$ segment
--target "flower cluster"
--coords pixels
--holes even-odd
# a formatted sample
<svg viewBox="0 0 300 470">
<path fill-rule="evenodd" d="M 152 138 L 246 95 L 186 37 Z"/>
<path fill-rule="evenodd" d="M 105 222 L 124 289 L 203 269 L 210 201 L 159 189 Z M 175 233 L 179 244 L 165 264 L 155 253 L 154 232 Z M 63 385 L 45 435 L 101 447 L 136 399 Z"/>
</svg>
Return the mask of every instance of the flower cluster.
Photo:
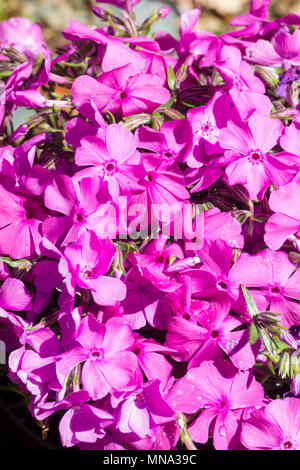
<svg viewBox="0 0 300 470">
<path fill-rule="evenodd" d="M 289 14 L 277 20 L 267 20 L 269 0 L 252 0 L 249 13 L 231 20 L 235 30 L 218 36 L 195 28 L 202 10 L 198 8 L 182 14 L 178 39 L 165 32 L 150 34 L 152 24 L 168 15 L 168 8 L 160 8 L 139 25 L 132 8 L 139 1 L 109 0 L 122 10 L 120 16 L 95 4 L 93 13 L 108 25 L 101 29 L 72 21 L 62 33 L 67 42 L 53 54 L 45 42 L 39 26 L 22 17 L 0 22 L 0 345 L 6 350 L 7 376 L 27 398 L 34 419 L 53 427 L 53 415 L 59 417 L 59 430 L 62 446 L 89 449 L 177 449 L 183 444 L 189 449 L 203 449 L 212 445 L 216 449 L 300 449 L 300 337 L 300 145 L 300 102 L 299 98 L 300 48 L 300 15 Z M 29 107 L 32 113 L 22 125 L 15 125 L 14 112 L 19 107 Z"/>
</svg>

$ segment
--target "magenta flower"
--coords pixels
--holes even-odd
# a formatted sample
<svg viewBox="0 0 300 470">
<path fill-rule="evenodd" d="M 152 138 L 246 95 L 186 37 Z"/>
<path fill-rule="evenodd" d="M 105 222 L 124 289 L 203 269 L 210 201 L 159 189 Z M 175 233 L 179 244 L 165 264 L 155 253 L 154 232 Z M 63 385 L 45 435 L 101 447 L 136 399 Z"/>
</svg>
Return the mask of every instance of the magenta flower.
<svg viewBox="0 0 300 470">
<path fill-rule="evenodd" d="M 46 216 L 46 212 L 39 200 L 31 199 L 23 197 L 8 191 L 2 186 L 0 186 L 0 250 L 3 255 L 7 255 L 14 259 L 32 257 L 37 254 L 40 254 L 40 246 L 41 237 L 40 230 L 41 222 Z"/>
<path fill-rule="evenodd" d="M 170 316 L 170 306 L 163 292 L 155 286 L 145 277 L 140 274 L 138 267 L 133 267 L 127 274 L 125 282 L 127 290 L 126 296 L 122 303 L 122 307 L 126 321 L 130 324 L 133 329 L 138 329 L 146 325 L 147 322 L 155 328 L 162 329 L 166 329 L 168 319 Z"/>
<path fill-rule="evenodd" d="M 14 278 L 6 278 L 0 289 L 0 307 L 4 309 L 16 311 L 21 311 L 28 310 L 32 307 L 31 297 L 26 291 L 25 287 L 22 281 L 18 279 Z"/>
<path fill-rule="evenodd" d="M 62 217 L 49 217 L 42 223 L 42 235 L 53 243 L 59 242 L 60 245 L 66 245 L 69 243 L 76 242 L 81 234 L 88 230 L 96 230 L 97 223 L 102 219 L 102 216 L 97 214 L 97 210 L 99 206 L 107 201 L 107 195 L 103 184 L 99 178 L 82 178 L 75 187 L 72 179 L 66 175 L 59 175 L 55 180 L 53 184 L 49 185 L 46 189 L 44 198 L 46 207 L 65 215 Z"/>
<path fill-rule="evenodd" d="M 247 190 L 251 199 L 255 200 L 257 199 L 261 200 L 268 186 L 272 183 L 277 186 L 281 186 L 291 181 L 296 172 L 294 161 L 290 162 L 284 153 L 270 154 L 269 151 L 273 149 L 277 142 L 281 134 L 282 125 L 279 120 L 269 118 L 257 113 L 253 113 L 249 120 L 249 126 L 243 122 L 237 123 L 229 121 L 227 128 L 222 130 L 220 134 L 220 143 L 223 148 L 231 151 L 228 155 L 228 164 L 226 168 L 226 173 L 230 185 L 240 184 L 244 186 Z"/>
<path fill-rule="evenodd" d="M 178 288 L 179 286 L 176 281 L 166 274 L 165 270 L 170 257 L 173 256 L 179 259 L 184 257 L 182 249 L 178 244 L 174 243 L 167 245 L 168 237 L 161 235 L 159 237 L 151 241 L 141 253 L 130 253 L 128 256 L 129 261 L 138 267 L 143 276 L 151 282 L 157 288 L 165 292 L 171 292 Z"/>
<path fill-rule="evenodd" d="M 185 234 L 187 241 L 185 241 L 185 251 L 197 251 L 203 247 L 204 241 L 211 241 L 224 240 L 227 244 L 233 248 L 243 248 L 244 242 L 244 238 L 241 232 L 242 228 L 241 224 L 228 212 L 221 212 L 218 208 L 214 207 L 201 213 L 195 217 L 192 227 L 191 232 L 186 229 Z"/>
<path fill-rule="evenodd" d="M 105 436 L 104 428 L 112 424 L 114 420 L 113 416 L 104 410 L 86 403 L 90 399 L 88 392 L 82 390 L 71 393 L 63 399 L 53 402 L 40 402 L 35 409 L 34 414 L 37 419 L 43 420 L 55 412 L 59 410 L 67 409 L 60 422 L 59 426 L 59 430 L 63 446 L 69 447 L 77 444 L 81 442 L 93 443 Z"/>
<path fill-rule="evenodd" d="M 126 194 L 143 189 L 138 183 L 138 179 L 140 175 L 140 155 L 136 148 L 136 141 L 133 135 L 120 124 L 112 124 L 107 127 L 104 140 L 94 137 L 88 137 L 81 139 L 81 146 L 76 150 L 75 159 L 77 165 L 89 167 L 77 173 L 76 178 L 80 178 L 98 176 L 107 184 L 108 190 L 113 200 L 117 203 L 120 193 Z"/>
<path fill-rule="evenodd" d="M 262 259 L 243 253 L 232 266 L 232 248 L 223 240 L 217 240 L 213 242 L 207 242 L 199 253 L 199 258 L 203 263 L 202 268 L 196 268 L 186 272 L 191 278 L 192 289 L 194 298 L 217 302 L 220 306 L 225 303 L 229 311 L 231 306 L 236 313 L 247 314 L 247 308 L 240 287 L 243 282 L 246 286 L 257 287 L 264 287 L 268 273 L 267 268 Z M 257 300 L 259 309 L 262 311 L 266 309 L 266 300 L 261 296 Z M 247 279 L 243 278 L 247 275 Z"/>
<path fill-rule="evenodd" d="M 294 398 L 286 398 L 284 399 L 277 399 L 268 404 L 265 408 L 252 411 L 250 418 L 246 420 L 241 433 L 241 440 L 246 447 L 251 450 L 300 450 L 300 424 L 299 420 L 300 406 L 300 399 Z"/>
<path fill-rule="evenodd" d="M 202 410 L 200 414 L 187 429 L 195 442 L 206 443 L 210 432 L 213 436 L 214 445 L 217 450 L 236 449 L 239 445 L 239 424 L 244 410 L 262 406 L 264 395 L 263 387 L 254 380 L 251 372 L 238 372 L 232 364 L 221 359 L 217 362 L 205 361 L 198 367 L 189 370 L 187 374 L 176 382 L 169 395 L 168 401 L 175 410 L 190 414 Z"/>
<path fill-rule="evenodd" d="M 174 352 L 173 350 L 156 342 L 153 340 L 144 338 L 136 334 L 135 343 L 132 351 L 136 354 L 140 368 L 144 373 L 148 380 L 158 379 L 161 383 L 162 388 L 163 390 L 170 378 L 172 370 L 172 366 L 168 360 L 164 357 L 162 353 L 167 354 Z"/>
<path fill-rule="evenodd" d="M 182 119 L 178 120 L 165 122 L 161 127 L 160 132 L 145 126 L 138 128 L 136 132 L 137 142 L 137 146 L 140 148 L 152 151 L 148 154 L 143 151 L 143 156 L 144 160 L 148 155 L 150 159 L 153 151 L 158 159 L 158 155 L 162 160 L 169 161 L 170 164 L 174 161 L 185 161 L 185 156 L 191 146 L 190 140 L 191 142 L 192 135 L 190 126 L 186 120 Z"/>
<path fill-rule="evenodd" d="M 44 53 L 47 46 L 44 40 L 41 27 L 36 23 L 32 23 L 28 18 L 18 17 L 12 17 L 7 20 L 0 22 L 0 46 L 3 47 L 13 46 L 17 50 L 23 54 L 32 62 L 37 59 L 40 53 Z"/>
<path fill-rule="evenodd" d="M 57 359 L 57 378 L 63 386 L 71 370 L 79 363 L 84 362 L 81 378 L 84 390 L 88 391 L 91 398 L 95 400 L 102 398 L 112 391 L 122 391 L 135 387 L 135 380 L 137 365 L 138 367 L 136 356 L 128 349 L 134 344 L 134 336 L 129 326 L 125 324 L 123 320 L 119 318 L 110 318 L 105 325 L 97 321 L 93 315 L 89 314 L 81 320 L 81 322 L 74 338 L 76 343 L 72 349 L 60 355 Z"/>
<path fill-rule="evenodd" d="M 236 328 L 241 325 L 242 321 L 228 315 L 227 309 L 215 308 L 210 308 L 206 312 L 199 315 L 198 320 L 201 325 L 192 323 L 183 318 L 177 317 L 173 317 L 168 324 L 168 331 L 166 337 L 166 345 L 171 348 L 177 351 L 177 354 L 173 355 L 174 359 L 179 360 L 189 361 L 188 369 L 198 366 L 205 360 L 214 359 L 221 356 L 221 350 L 225 352 L 236 367 L 241 370 L 248 370 L 254 365 L 255 357 L 249 342 L 249 331 L 232 331 Z"/>
<path fill-rule="evenodd" d="M 151 380 L 144 384 L 139 389 L 121 396 L 122 400 L 112 397 L 112 403 L 114 407 L 121 401 L 121 403 L 118 407 L 117 418 L 117 426 L 120 431 L 124 433 L 128 433 L 133 432 L 142 438 L 144 438 L 152 434 L 152 429 L 162 424 L 173 420 L 175 416 L 175 412 L 163 398 L 160 389 L 160 381 L 156 379 L 157 380 Z"/>
<path fill-rule="evenodd" d="M 112 242 L 107 239 L 98 239 L 94 232 L 87 231 L 81 235 L 76 243 L 67 246 L 64 250 L 64 258 L 61 259 L 59 270 L 61 274 L 70 272 L 77 285 L 81 288 L 91 290 L 92 295 L 95 302 L 100 305 L 112 305 L 118 301 L 123 300 L 126 294 L 126 289 L 125 285 L 120 279 L 106 275 L 116 254 L 116 250 Z"/>
<path fill-rule="evenodd" d="M 260 113 L 269 116 L 271 109 L 271 101 L 265 94 L 265 87 L 263 83 L 254 73 L 250 66 L 246 61 L 242 60 L 242 56 L 238 48 L 231 46 L 224 46 L 221 55 L 221 60 L 217 62 L 216 67 L 224 80 L 229 87 L 229 95 L 234 103 L 237 111 L 242 119 L 248 119 L 254 111 L 259 111 Z"/>
<path fill-rule="evenodd" d="M 193 149 L 185 162 L 191 167 L 196 168 L 200 167 L 204 164 L 208 164 L 213 155 L 223 153 L 219 143 L 220 130 L 225 127 L 229 119 L 237 118 L 237 114 L 230 106 L 230 100 L 224 91 L 217 91 L 212 98 L 205 106 L 192 108 L 187 113 L 187 119 L 191 126 L 193 135 Z"/>
<path fill-rule="evenodd" d="M 255 63 L 273 67 L 282 67 L 288 68 L 292 66 L 300 66 L 300 32 L 297 30 L 291 34 L 285 31 L 280 31 L 269 41 L 260 38 L 256 43 L 248 47 L 246 51 L 248 61 L 255 62 Z"/>
<path fill-rule="evenodd" d="M 118 116 L 128 116 L 142 112 L 152 113 L 158 106 L 167 102 L 170 97 L 170 93 L 164 86 L 162 81 L 159 76 L 148 73 L 137 72 L 130 63 L 126 63 L 128 64 L 103 73 L 97 80 L 87 76 L 80 76 L 74 82 L 72 89 L 73 99 L 74 105 L 79 108 L 80 113 L 82 107 L 89 108 L 91 97 L 100 112 L 109 111 Z"/>
<path fill-rule="evenodd" d="M 299 178 L 293 180 L 293 181 L 281 187 L 275 191 L 272 191 L 269 200 L 270 209 L 274 212 L 268 220 L 265 226 L 265 231 L 264 240 L 268 247 L 275 250 L 280 249 L 284 242 L 293 235 L 299 236 L 300 226 L 300 210 L 298 202 L 300 197 L 300 189 Z"/>
<path fill-rule="evenodd" d="M 256 281 L 256 285 L 260 287 L 259 289 L 251 289 L 251 293 L 256 300 L 260 297 L 264 298 L 271 312 L 282 313 L 281 323 L 288 327 L 294 324 L 299 324 L 300 320 L 300 308 L 299 303 L 294 301 L 300 299 L 300 290 L 299 286 L 300 274 L 296 267 L 289 259 L 287 253 L 267 249 L 253 256 L 252 255 L 253 271 L 244 269 L 240 271 L 240 282 L 250 287 L 254 287 L 252 282 L 255 266 L 266 266 L 261 272 L 257 269 Z M 259 285 L 260 279 L 263 282 Z M 259 304 L 262 301 L 258 300 Z"/>
<path fill-rule="evenodd" d="M 149 215 L 153 215 L 158 222 L 165 221 L 163 222 L 170 223 L 182 209 L 185 202 L 190 196 L 185 186 L 184 176 L 176 163 L 173 163 L 173 159 L 165 156 L 163 158 L 158 154 L 142 154 L 142 163 L 144 171 L 143 180 L 140 181 L 144 184 L 144 191 L 138 194 L 132 196 L 133 207 L 141 208 L 139 217 L 138 218 L 140 222 Z"/>
</svg>

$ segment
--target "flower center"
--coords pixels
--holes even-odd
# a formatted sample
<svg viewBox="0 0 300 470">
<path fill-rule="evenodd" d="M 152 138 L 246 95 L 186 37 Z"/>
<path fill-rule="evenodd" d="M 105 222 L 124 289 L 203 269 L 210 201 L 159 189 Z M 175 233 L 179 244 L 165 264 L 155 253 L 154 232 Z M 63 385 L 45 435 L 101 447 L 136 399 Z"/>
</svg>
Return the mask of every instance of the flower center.
<svg viewBox="0 0 300 470">
<path fill-rule="evenodd" d="M 253 164 L 257 164 L 261 162 L 262 160 L 262 153 L 258 150 L 254 150 L 256 151 L 252 151 L 248 156 L 248 160 Z"/>
<path fill-rule="evenodd" d="M 146 400 L 143 393 L 141 392 L 137 392 L 134 397 L 135 403 L 138 408 L 144 408 L 146 405 Z"/>
<path fill-rule="evenodd" d="M 93 272 L 92 268 L 88 266 L 85 266 L 80 270 L 83 276 L 83 277 L 87 279 L 92 278 L 93 274 Z"/>
<path fill-rule="evenodd" d="M 217 288 L 220 290 L 226 290 L 228 286 L 226 282 L 222 281 L 219 281 L 217 284 Z"/>
<path fill-rule="evenodd" d="M 274 293 L 280 293 L 280 288 L 278 287 L 273 287 L 272 289 L 271 287 L 271 292 Z"/>
<path fill-rule="evenodd" d="M 283 449 L 287 449 L 287 450 L 292 448 L 292 443 L 289 441 L 287 441 L 283 443 Z"/>
<path fill-rule="evenodd" d="M 164 262 L 164 258 L 161 256 L 160 256 L 156 258 L 155 262 L 159 264 L 163 263 Z"/>
<path fill-rule="evenodd" d="M 213 127 L 211 123 L 209 122 L 207 122 L 201 127 L 202 135 L 206 136 L 207 135 L 211 135 L 212 131 L 213 131 Z"/>
<path fill-rule="evenodd" d="M 108 162 L 105 166 L 105 168 L 106 172 L 111 173 L 115 170 L 115 163 L 113 162 Z"/>
<path fill-rule="evenodd" d="M 120 99 L 124 99 L 127 98 L 127 93 L 125 91 L 121 91 L 119 94 Z"/>
<path fill-rule="evenodd" d="M 211 333 L 211 337 L 214 338 L 218 337 L 219 336 L 219 332 L 217 330 L 213 330 Z"/>
<path fill-rule="evenodd" d="M 238 77 L 235 77 L 233 81 L 233 86 L 238 89 L 241 90 L 245 89 L 244 88 L 244 84 L 242 80 Z"/>
<path fill-rule="evenodd" d="M 147 180 L 148 178 L 148 182 L 152 183 L 150 182 L 152 182 L 154 178 L 153 174 L 149 173 L 148 173 L 146 177 Z"/>
<path fill-rule="evenodd" d="M 90 354 L 90 358 L 96 360 L 100 360 L 104 357 L 104 353 L 102 349 L 93 349 Z"/>
</svg>

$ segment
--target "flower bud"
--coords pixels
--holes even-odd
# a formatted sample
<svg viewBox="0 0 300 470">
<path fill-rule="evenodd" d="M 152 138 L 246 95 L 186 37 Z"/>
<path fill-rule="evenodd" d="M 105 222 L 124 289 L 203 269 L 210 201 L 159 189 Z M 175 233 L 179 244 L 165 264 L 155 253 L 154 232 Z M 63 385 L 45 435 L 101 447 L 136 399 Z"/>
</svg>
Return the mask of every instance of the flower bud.
<svg viewBox="0 0 300 470">
<path fill-rule="evenodd" d="M 273 87 L 277 84 L 279 80 L 279 76 L 277 70 L 271 67 L 261 66 L 257 66 L 256 65 L 255 70 L 269 85 Z"/>
</svg>

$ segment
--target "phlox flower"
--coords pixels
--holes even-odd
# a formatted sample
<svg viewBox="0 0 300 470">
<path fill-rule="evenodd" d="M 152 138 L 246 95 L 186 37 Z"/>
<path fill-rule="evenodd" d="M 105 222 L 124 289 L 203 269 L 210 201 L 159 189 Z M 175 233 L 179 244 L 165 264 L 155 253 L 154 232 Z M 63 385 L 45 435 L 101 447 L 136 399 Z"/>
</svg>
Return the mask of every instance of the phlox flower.
<svg viewBox="0 0 300 470">
<path fill-rule="evenodd" d="M 23 197 L 6 190 L 3 186 L 0 186 L 0 250 L 3 255 L 7 255 L 14 259 L 26 258 L 30 258 L 40 253 L 40 244 L 41 238 L 40 227 L 42 222 L 46 217 L 47 213 L 39 199 Z"/>
<path fill-rule="evenodd" d="M 67 409 L 60 421 L 59 425 L 59 429 L 62 445 L 66 447 L 70 447 L 80 443 L 93 443 L 105 436 L 104 428 L 110 425 L 114 422 L 114 418 L 106 411 L 98 407 L 86 403 L 90 398 L 87 391 L 80 390 L 71 393 L 63 399 L 53 402 L 42 402 L 37 405 L 34 411 L 35 419 L 43 420 L 50 416 L 54 412 Z"/>
<path fill-rule="evenodd" d="M 181 259 L 184 257 L 182 250 L 178 243 L 173 243 L 166 245 L 168 239 L 166 236 L 160 235 L 160 236 L 151 241 L 145 248 L 142 253 L 129 253 L 128 259 L 133 265 L 138 267 L 143 276 L 151 282 L 157 288 L 165 292 L 171 292 L 178 288 L 179 286 L 176 281 L 166 274 L 165 270 L 171 256 Z"/>
<path fill-rule="evenodd" d="M 248 61 L 255 62 L 255 63 L 273 67 L 283 67 L 288 68 L 291 66 L 300 66 L 300 34 L 298 29 L 291 34 L 285 31 L 280 31 L 276 33 L 270 41 L 260 39 L 254 44 L 249 46 L 246 51 Z"/>
<path fill-rule="evenodd" d="M 288 397 L 288 398 L 274 400 L 265 407 L 258 410 L 253 410 L 249 419 L 247 419 L 243 427 L 241 435 L 241 439 L 246 448 L 253 450 L 300 450 L 300 423 L 299 419 L 300 407 L 300 399 Z"/>
<path fill-rule="evenodd" d="M 94 232 L 87 231 L 80 236 L 76 243 L 67 246 L 64 250 L 64 257 L 60 258 L 59 271 L 62 275 L 71 273 L 73 281 L 81 288 L 90 290 L 95 302 L 100 305 L 112 305 L 116 302 L 124 299 L 126 294 L 126 286 L 120 279 L 106 275 L 116 254 L 116 250 L 112 242 L 107 239 L 98 239 Z"/>
<path fill-rule="evenodd" d="M 230 100 L 224 91 L 217 91 L 205 106 L 192 108 L 187 113 L 187 119 L 192 129 L 193 137 L 193 149 L 186 161 L 187 165 L 193 168 L 201 167 L 204 164 L 208 164 L 213 155 L 223 153 L 219 143 L 220 130 L 225 127 L 229 119 L 237 118 L 237 114 L 230 105 Z"/>
<path fill-rule="evenodd" d="M 80 235 L 87 230 L 96 230 L 97 223 L 101 220 L 102 216 L 97 214 L 97 210 L 100 205 L 106 203 L 107 199 L 107 195 L 103 184 L 100 178 L 84 178 L 75 185 L 72 179 L 66 175 L 59 175 L 52 184 L 47 186 L 44 196 L 45 206 L 51 210 L 65 215 L 61 217 L 49 217 L 43 222 L 42 229 L 43 236 L 53 243 L 59 242 L 60 245 L 66 245 L 69 243 L 76 242 Z"/>
<path fill-rule="evenodd" d="M 116 407 L 118 405 L 117 417 L 116 419 L 118 428 L 122 433 L 135 432 L 139 437 L 144 438 L 152 434 L 152 429 L 162 424 L 173 420 L 175 416 L 174 410 L 170 406 L 163 398 L 160 389 L 160 381 L 156 379 L 147 382 L 137 389 L 132 392 L 128 392 L 118 397 L 119 393 L 112 396 L 112 406 Z"/>
<path fill-rule="evenodd" d="M 63 386 L 71 370 L 79 363 L 84 362 L 82 370 L 81 378 L 84 390 L 88 392 L 91 398 L 95 400 L 102 398 L 112 391 L 122 391 L 135 386 L 136 378 L 137 360 L 135 354 L 128 349 L 134 344 L 134 336 L 129 326 L 125 324 L 121 318 L 112 318 L 107 321 L 105 325 L 100 323 L 92 314 L 88 314 L 82 320 L 77 330 L 74 338 L 75 342 L 73 348 L 58 357 L 56 366 L 57 378 Z"/>
<path fill-rule="evenodd" d="M 128 116 L 142 112 L 152 112 L 160 105 L 166 103 L 170 97 L 170 93 L 164 85 L 160 77 L 154 74 L 137 72 L 132 65 L 127 63 L 127 64 L 104 73 L 96 79 L 84 75 L 77 78 L 74 82 L 72 89 L 73 101 L 75 106 L 79 109 L 90 107 L 90 101 L 92 97 L 99 112 L 109 111 L 118 116 Z"/>
<path fill-rule="evenodd" d="M 256 76 L 248 63 L 242 59 L 242 55 L 238 48 L 231 46 L 224 46 L 220 56 L 220 60 L 216 63 L 216 67 L 222 77 L 225 81 L 229 88 L 228 92 L 242 120 L 243 119 L 248 119 L 254 111 L 259 111 L 260 113 L 269 116 L 271 109 L 271 101 L 265 94 L 265 87 L 262 81 Z"/>
<path fill-rule="evenodd" d="M 77 172 L 76 177 L 78 179 L 97 176 L 107 184 L 108 191 L 114 201 L 118 203 L 119 194 L 126 194 L 143 189 L 138 182 L 140 175 L 140 155 L 136 148 L 136 141 L 132 133 L 119 124 L 112 124 L 106 127 L 105 140 L 95 137 L 88 137 L 81 139 L 81 146 L 76 150 L 75 161 L 78 166 L 86 166 L 86 169 Z"/>
<path fill-rule="evenodd" d="M 206 443 L 210 432 L 213 437 L 213 442 L 216 450 L 236 449 L 240 446 L 239 431 L 239 424 L 244 410 L 262 406 L 264 397 L 263 387 L 253 379 L 252 372 L 239 372 L 232 364 L 221 359 L 217 361 L 203 361 L 199 367 L 191 368 L 185 376 L 177 381 L 168 396 L 168 401 L 175 410 L 190 414 L 201 410 L 200 414 L 187 429 L 195 442 Z"/>
<path fill-rule="evenodd" d="M 281 323 L 288 327 L 294 324 L 299 324 L 300 318 L 300 305 L 294 300 L 300 300 L 300 290 L 299 286 L 300 274 L 295 265 L 290 261 L 287 253 L 283 252 L 266 249 L 253 256 L 252 257 L 253 269 L 252 274 L 249 269 L 240 271 L 240 281 L 249 287 L 254 287 L 253 277 L 255 266 L 265 266 L 262 272 L 257 271 L 255 284 L 260 289 L 251 289 L 251 293 L 255 299 L 260 303 L 259 297 L 264 298 L 271 312 L 282 314 Z M 262 283 L 259 282 L 261 279 Z"/>
<path fill-rule="evenodd" d="M 28 18 L 20 17 L 12 17 L 7 20 L 0 22 L 0 48 L 5 47 L 12 46 L 32 62 L 37 59 L 40 53 L 44 54 L 48 48 L 43 38 L 42 29 L 39 24 L 31 22 Z"/>
<path fill-rule="evenodd" d="M 274 212 L 268 220 L 265 226 L 265 232 L 264 239 L 267 246 L 274 250 L 280 249 L 283 244 L 290 236 L 299 234 L 300 228 L 300 210 L 299 206 L 300 190 L 299 178 L 295 178 L 293 181 L 277 189 L 272 191 L 269 200 L 270 209 Z"/>
<path fill-rule="evenodd" d="M 205 360 L 214 359 L 222 355 L 221 350 L 227 354 L 232 362 L 238 369 L 247 370 L 253 366 L 255 361 L 255 355 L 249 343 L 249 330 L 237 331 L 232 331 L 242 324 L 241 320 L 228 315 L 227 310 L 212 305 L 212 307 L 198 316 L 198 324 L 194 324 L 184 318 L 174 317 L 169 320 L 166 338 L 166 345 L 171 348 L 177 351 L 176 355 L 171 354 L 174 359 L 188 361 L 188 369 L 198 366 Z"/>
<path fill-rule="evenodd" d="M 165 329 L 170 315 L 170 305 L 164 293 L 149 280 L 141 274 L 137 266 L 133 266 L 128 273 L 124 282 L 125 282 L 127 291 L 125 299 L 122 302 L 122 307 L 126 321 L 130 324 L 133 329 L 138 329 L 146 325 L 147 322 L 155 328 L 161 329 Z"/>
<path fill-rule="evenodd" d="M 229 121 L 226 129 L 221 130 L 220 137 L 220 143 L 223 148 L 230 151 L 227 155 L 227 166 L 225 171 L 230 185 L 240 184 L 244 186 L 247 190 L 251 199 L 255 200 L 257 199 L 261 200 L 268 186 L 272 183 L 277 186 L 281 186 L 291 181 L 296 173 L 296 168 L 293 161 L 291 163 L 284 153 L 273 154 L 269 153 L 277 143 L 282 131 L 282 123 L 278 120 L 269 118 L 258 113 L 254 113 L 249 119 L 248 125 L 242 121 L 238 123 Z"/>
</svg>

